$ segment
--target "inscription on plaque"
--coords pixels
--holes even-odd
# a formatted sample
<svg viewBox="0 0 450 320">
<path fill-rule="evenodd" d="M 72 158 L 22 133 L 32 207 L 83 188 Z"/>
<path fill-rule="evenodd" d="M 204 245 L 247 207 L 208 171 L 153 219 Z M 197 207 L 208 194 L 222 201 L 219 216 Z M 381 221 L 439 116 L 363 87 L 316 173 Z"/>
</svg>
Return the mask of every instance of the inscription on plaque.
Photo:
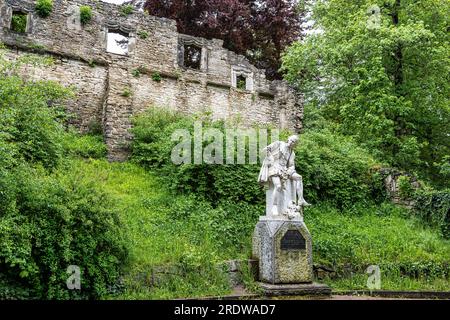
<svg viewBox="0 0 450 320">
<path fill-rule="evenodd" d="M 284 236 L 281 240 L 281 250 L 302 250 L 306 249 L 306 242 L 304 238 L 301 233 L 297 230 L 288 230 Z"/>
</svg>

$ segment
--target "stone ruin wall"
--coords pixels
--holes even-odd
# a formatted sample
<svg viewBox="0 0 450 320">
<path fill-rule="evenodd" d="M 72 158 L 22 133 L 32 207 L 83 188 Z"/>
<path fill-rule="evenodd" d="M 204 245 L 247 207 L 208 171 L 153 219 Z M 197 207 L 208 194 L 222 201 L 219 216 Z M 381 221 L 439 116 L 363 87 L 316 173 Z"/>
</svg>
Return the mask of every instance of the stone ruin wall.
<svg viewBox="0 0 450 320">
<path fill-rule="evenodd" d="M 40 18 L 35 11 L 33 0 L 0 0 L 0 39 L 8 48 L 7 56 L 12 59 L 31 51 L 52 56 L 56 63 L 45 67 L 26 66 L 24 74 L 32 79 L 56 80 L 67 86 L 73 86 L 76 90 L 76 96 L 69 104 L 68 108 L 74 115 L 73 123 L 84 133 L 94 124 L 100 124 L 108 147 L 110 160 L 125 160 L 127 155 L 127 146 L 130 140 L 131 116 L 153 106 L 166 108 L 188 114 L 209 111 L 214 119 L 240 119 L 244 125 L 259 124 L 271 124 L 283 129 L 300 131 L 303 117 L 302 98 L 284 82 L 266 80 L 264 70 L 256 69 L 246 58 L 223 48 L 221 40 L 197 38 L 177 33 L 175 21 L 151 16 L 136 10 L 130 15 L 121 14 L 120 6 L 99 1 L 71 0 L 54 1 L 53 10 L 48 18 Z M 106 51 L 108 30 L 119 30 L 129 36 L 128 53 L 124 55 L 110 53 Z M 187 68 L 182 65 L 184 45 L 194 45 L 202 50 L 200 69 Z M 80 5 L 91 5 L 94 14 L 92 20 L 80 28 L 73 27 L 72 21 Z M 11 30 L 11 15 L 18 12 L 27 14 L 27 28 L 25 34 Z M 246 75 L 247 89 L 236 89 L 236 75 Z M 161 82 L 152 80 L 155 73 L 161 76 Z M 140 70 L 140 76 L 133 75 L 134 70 Z M 142 37 L 142 31 L 147 32 L 148 37 Z M 123 95 L 128 90 L 130 95 Z"/>
</svg>

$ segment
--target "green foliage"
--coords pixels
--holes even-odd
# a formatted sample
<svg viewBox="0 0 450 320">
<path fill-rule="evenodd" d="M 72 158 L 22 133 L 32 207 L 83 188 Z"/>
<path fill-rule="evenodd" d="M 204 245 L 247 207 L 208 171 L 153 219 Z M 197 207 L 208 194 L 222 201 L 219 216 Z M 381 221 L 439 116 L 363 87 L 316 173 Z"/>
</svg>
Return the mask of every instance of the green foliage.
<svg viewBox="0 0 450 320">
<path fill-rule="evenodd" d="M 36 2 L 35 9 L 39 16 L 43 18 L 45 18 L 49 16 L 53 9 L 53 0 L 37 0 Z"/>
<path fill-rule="evenodd" d="M 27 22 L 27 15 L 23 13 L 19 13 L 21 14 L 13 14 L 11 22 L 11 30 L 20 33 L 24 33 L 26 32 Z"/>
<path fill-rule="evenodd" d="M 224 225 L 221 230 L 228 230 L 225 238 L 221 237 L 218 231 L 213 228 L 210 222 L 214 221 L 214 226 L 219 224 L 219 217 L 215 217 L 216 212 L 208 203 L 189 197 L 183 197 L 170 194 L 158 178 L 156 173 L 149 172 L 139 166 L 129 163 L 110 163 L 105 160 L 77 160 L 73 170 L 73 176 L 84 175 L 95 181 L 98 189 L 109 194 L 112 200 L 112 207 L 119 212 L 123 223 L 123 231 L 130 242 L 130 257 L 124 277 L 125 291 L 118 296 L 111 296 L 111 298 L 128 299 L 164 299 L 188 297 L 196 297 L 229 293 L 229 286 L 222 271 L 216 267 L 222 261 L 241 257 L 245 254 L 235 250 L 243 243 L 247 244 L 249 240 L 249 231 L 253 226 L 247 222 L 251 219 L 244 216 L 244 209 L 240 209 L 243 215 L 234 217 L 228 229 Z M 247 221 L 245 226 L 237 225 L 240 217 Z M 241 233 L 246 228 L 245 235 Z M 224 212 L 220 214 L 233 214 Z"/>
<path fill-rule="evenodd" d="M 340 0 L 316 1 L 312 8 L 315 26 L 323 32 L 312 33 L 288 49 L 283 59 L 283 68 L 287 79 L 305 93 L 307 104 L 315 106 L 324 118 L 331 121 L 339 132 L 355 137 L 356 142 L 372 152 L 379 160 L 409 171 L 416 171 L 437 183 L 445 184 L 445 179 L 439 175 L 439 164 L 445 155 L 449 154 L 448 124 L 450 119 L 448 74 L 450 66 L 448 32 L 448 19 L 445 14 L 449 9 L 449 2 L 444 0 L 428 1 L 384 1 L 379 17 L 367 15 L 367 11 L 375 2 L 366 0 L 355 2 Z M 372 25 L 372 19 L 380 20 Z"/>
<path fill-rule="evenodd" d="M 445 190 L 439 191 L 420 190 L 415 193 L 413 198 L 415 202 L 414 207 L 414 215 L 420 217 L 423 221 L 429 225 L 436 227 L 440 229 L 444 237 L 450 240 L 450 188 Z"/>
<path fill-rule="evenodd" d="M 405 199 L 409 199 L 413 194 L 415 190 L 411 184 L 411 180 L 409 176 L 407 176 L 403 175 L 399 177 L 398 182 L 399 192 L 401 197 Z"/>
<path fill-rule="evenodd" d="M 177 129 L 186 129 L 194 137 L 194 119 L 153 108 L 145 114 L 135 118 L 133 131 L 134 137 L 132 159 L 145 166 L 162 170 L 171 188 L 177 192 L 198 194 L 216 204 L 221 200 L 242 201 L 252 204 L 259 204 L 263 202 L 265 197 L 263 189 L 255 183 L 259 173 L 260 165 L 233 165 L 183 164 L 179 166 L 172 164 L 171 159 L 172 150 L 178 142 L 171 141 L 172 133 Z M 300 144 L 296 151 L 297 170 L 303 176 L 308 199 L 314 203 L 325 200 L 330 201 L 340 207 L 349 206 L 358 201 L 374 201 L 384 200 L 384 194 L 381 177 L 377 173 L 379 166 L 365 150 L 359 147 L 350 138 L 324 130 L 319 132 L 308 132 L 302 135 Z M 203 121 L 203 129 L 214 128 L 224 132 L 224 123 Z M 204 142 L 203 148 L 209 144 Z"/>
<path fill-rule="evenodd" d="M 410 218 L 407 210 L 397 207 L 392 204 L 384 204 L 376 206 L 359 205 L 349 210 L 342 212 L 327 204 L 322 204 L 305 210 L 305 220 L 314 240 L 313 245 L 314 263 L 334 268 L 338 278 L 347 278 L 351 273 L 364 273 L 368 265 L 379 265 L 383 276 L 398 274 L 409 279 L 426 278 L 430 281 L 438 278 L 447 280 L 450 275 L 450 267 L 448 263 L 450 256 L 450 242 L 442 238 L 434 230 L 423 226 L 422 220 Z"/>
<path fill-rule="evenodd" d="M 26 82 L 14 73 L 10 76 L 0 77 L 0 117 L 0 137 L 6 143 L 13 145 L 17 152 L 17 156 L 27 161 L 41 163 L 47 167 L 55 167 L 62 153 L 61 139 L 64 129 L 61 122 L 64 118 L 61 103 L 64 99 L 70 96 L 70 91 L 52 82 L 44 81 Z M 0 54 L 0 72 L 4 74 L 8 72 L 14 72 L 14 68 L 2 59 Z"/>
<path fill-rule="evenodd" d="M 144 114 L 134 119 L 134 126 L 132 130 L 134 137 L 132 149 L 132 159 L 137 162 L 149 168 L 161 170 L 167 179 L 165 183 L 174 191 L 186 194 L 190 193 L 197 194 L 216 204 L 221 200 L 244 201 L 253 204 L 261 203 L 264 198 L 264 189 L 255 183 L 260 170 L 259 165 L 231 165 L 188 164 L 176 165 L 172 163 L 171 158 L 172 151 L 179 142 L 171 140 L 172 134 L 178 129 L 189 130 L 192 140 L 194 135 L 194 125 L 195 119 L 155 108 L 152 108 Z M 224 132 L 225 124 L 220 121 L 214 122 L 204 119 L 203 124 L 203 129 L 214 128 Z M 204 141 L 204 147 L 209 144 Z"/>
<path fill-rule="evenodd" d="M 132 92 L 130 88 L 125 88 L 121 94 L 121 96 L 126 97 L 130 97 L 132 96 Z"/>
<path fill-rule="evenodd" d="M 25 63 L 45 65 L 48 61 L 31 56 L 15 61 L 6 61 L 0 51 L 0 239 L 0 299 L 97 299 L 107 294 L 116 282 L 127 255 L 121 224 L 105 193 L 95 188 L 96 179 L 86 180 L 81 172 L 76 172 L 69 161 L 62 161 L 62 155 L 69 153 L 84 156 L 100 156 L 106 148 L 94 137 L 79 137 L 73 132 L 64 130 L 66 115 L 62 112 L 64 99 L 71 96 L 70 92 L 56 83 L 44 81 L 27 81 L 17 75 L 16 71 Z M 68 279 L 67 268 L 71 265 L 80 266 L 82 291 L 68 290 L 66 284 Z"/>
<path fill-rule="evenodd" d="M 157 82 L 161 82 L 162 81 L 162 77 L 161 77 L 160 73 L 156 72 L 154 73 L 153 73 L 151 77 L 153 81 Z"/>
<path fill-rule="evenodd" d="M 130 242 L 130 259 L 124 279 L 125 288 L 123 293 L 110 297 L 120 299 L 164 299 L 223 295 L 231 292 L 224 276 L 216 267 L 220 262 L 231 259 L 248 259 L 251 251 L 251 237 L 255 223 L 264 211 L 263 205 L 250 205 L 243 202 L 222 202 L 215 206 L 192 195 L 185 196 L 168 193 L 166 186 L 171 177 L 165 176 L 161 184 L 160 172 L 152 167 L 151 171 L 130 163 L 109 163 L 105 160 L 77 160 L 71 171 L 73 176 L 85 176 L 96 182 L 96 188 L 105 192 L 111 197 L 112 209 L 119 211 L 123 225 L 123 230 Z M 448 290 L 448 280 L 443 276 L 448 275 L 449 243 L 438 236 L 436 232 L 415 219 L 411 219 L 405 210 L 390 204 L 372 206 L 364 204 L 355 206 L 351 209 L 339 210 L 323 203 L 306 209 L 305 219 L 314 239 L 314 263 L 330 266 L 338 271 L 338 278 L 325 281 L 334 286 L 348 286 L 351 290 L 367 283 L 366 269 L 368 265 L 377 264 L 381 265 L 383 289 L 399 288 L 413 282 L 416 288 L 426 288 L 434 283 L 442 290 Z M 350 266 L 356 278 L 349 283 L 347 271 Z M 356 275 L 364 275 L 365 282 L 361 285 Z M 163 118 L 160 123 L 173 120 Z M 157 281 L 151 282 L 153 273 Z M 161 272 L 152 273 L 153 269 Z"/>
<path fill-rule="evenodd" d="M 80 20 L 82 24 L 86 24 L 87 23 L 92 19 L 93 15 L 92 8 L 89 6 L 81 6 L 80 9 Z"/>
<path fill-rule="evenodd" d="M 129 5 L 129 4 L 127 5 L 122 5 L 120 11 L 121 15 L 123 16 L 127 16 L 133 13 L 134 12 L 134 8 L 133 5 Z"/>
<path fill-rule="evenodd" d="M 209 238 L 217 247 L 217 249 L 222 248 L 224 254 L 248 250 L 247 244 L 251 242 L 251 237 L 254 227 L 254 223 L 264 211 L 264 205 L 252 205 L 244 202 L 238 203 L 227 200 L 220 202 L 214 209 L 210 203 L 203 201 L 197 197 L 193 196 L 187 197 L 181 197 L 176 201 L 170 204 L 168 212 L 168 217 L 171 221 L 175 221 L 181 225 L 188 225 L 197 230 L 191 237 L 204 237 L 206 233 Z M 199 233 L 198 230 L 204 230 Z"/>
<path fill-rule="evenodd" d="M 144 30 L 141 30 L 137 32 L 137 36 L 138 35 L 140 39 L 144 39 L 144 40 L 148 38 L 149 37 L 149 33 L 148 32 Z"/>
<path fill-rule="evenodd" d="M 237 89 L 244 90 L 246 89 L 246 81 L 242 79 L 238 81 L 237 84 Z"/>
<path fill-rule="evenodd" d="M 74 131 L 70 131 L 64 135 L 63 145 L 66 153 L 71 156 L 75 156 L 85 158 L 99 159 L 105 157 L 107 152 L 107 148 L 103 140 L 103 137 L 98 135 L 80 135 Z"/>
<path fill-rule="evenodd" d="M 320 131 L 307 131 L 301 138 L 296 156 L 297 170 L 303 177 L 307 199 L 313 203 L 324 201 L 332 202 L 336 207 L 347 207 L 359 202 L 369 202 L 383 199 L 383 192 L 378 184 L 381 180 L 376 174 L 378 166 L 368 152 L 358 146 L 352 139 L 338 134 L 334 134 L 326 130 Z"/>
<path fill-rule="evenodd" d="M 35 169 L 22 166 L 13 171 L 11 175 L 15 182 L 12 196 L 14 203 L 13 210 L 0 209 L 0 240 L 2 244 L 0 251 L 0 268 L 9 281 L 13 283 L 13 291 L 26 289 L 30 298 L 45 299 L 86 299 L 99 298 L 108 293 L 108 287 L 116 282 L 127 252 L 120 237 L 120 225 L 116 213 L 108 208 L 108 202 L 103 193 L 95 191 L 93 181 L 87 182 L 71 175 L 69 170 L 58 170 L 49 176 L 44 169 Z M 67 290 L 66 283 L 68 276 L 66 270 L 71 265 L 78 265 L 81 269 L 82 290 Z M 0 292 L 0 298 L 16 298 L 4 292 Z"/>
<path fill-rule="evenodd" d="M 140 69 L 136 69 L 132 70 L 132 75 L 137 78 L 139 78 L 141 74 L 141 73 Z"/>
</svg>

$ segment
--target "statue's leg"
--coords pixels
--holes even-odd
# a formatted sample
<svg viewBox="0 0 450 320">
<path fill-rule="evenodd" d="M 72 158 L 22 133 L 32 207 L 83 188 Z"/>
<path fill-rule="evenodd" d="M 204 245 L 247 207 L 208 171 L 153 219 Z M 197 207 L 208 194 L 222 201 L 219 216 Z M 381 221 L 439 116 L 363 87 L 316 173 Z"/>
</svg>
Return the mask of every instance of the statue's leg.
<svg viewBox="0 0 450 320">
<path fill-rule="evenodd" d="M 299 174 L 294 174 L 292 177 L 292 178 L 295 182 L 296 186 L 296 190 L 298 199 L 298 205 L 303 206 L 307 206 L 311 205 L 304 199 L 303 191 L 303 181 L 302 176 L 298 175 Z"/>
<path fill-rule="evenodd" d="M 275 176 L 270 179 L 272 179 L 272 183 L 274 187 L 274 189 L 272 195 L 272 206 L 271 213 L 276 216 L 280 214 L 279 213 L 278 207 L 279 209 L 278 201 L 279 203 L 279 198 L 282 188 L 281 181 L 279 177 L 277 176 Z"/>
</svg>

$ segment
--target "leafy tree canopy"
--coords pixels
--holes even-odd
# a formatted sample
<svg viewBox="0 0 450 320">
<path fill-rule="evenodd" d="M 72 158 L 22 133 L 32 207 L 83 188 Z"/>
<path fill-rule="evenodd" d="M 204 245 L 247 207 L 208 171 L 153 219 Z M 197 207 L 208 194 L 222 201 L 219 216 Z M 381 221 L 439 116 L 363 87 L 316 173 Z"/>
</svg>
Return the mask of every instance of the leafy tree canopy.
<svg viewBox="0 0 450 320">
<path fill-rule="evenodd" d="M 201 37 L 223 39 L 225 47 L 245 56 L 258 67 L 266 69 L 268 78 L 281 78 L 278 72 L 280 65 L 280 56 L 285 48 L 300 36 L 303 11 L 296 0 L 212 0 L 204 1 L 182 0 L 163 1 L 159 0 L 148 0 L 145 6 L 146 10 L 152 15 L 174 19 L 177 21 L 178 31 L 182 33 Z"/>
<path fill-rule="evenodd" d="M 445 0 L 425 0 L 421 1 L 399 0 L 360 0 L 356 1 L 332 0 L 319 0 L 312 7 L 312 16 L 315 32 L 310 33 L 305 39 L 292 45 L 283 58 L 283 69 L 288 80 L 305 92 L 308 105 L 314 106 L 325 119 L 331 120 L 337 130 L 353 136 L 373 153 L 390 164 L 404 169 L 413 170 L 444 184 L 448 181 L 442 174 L 448 166 L 449 142 L 449 121 L 450 109 L 448 101 L 449 91 L 449 45 L 448 32 L 450 3 Z"/>
</svg>

